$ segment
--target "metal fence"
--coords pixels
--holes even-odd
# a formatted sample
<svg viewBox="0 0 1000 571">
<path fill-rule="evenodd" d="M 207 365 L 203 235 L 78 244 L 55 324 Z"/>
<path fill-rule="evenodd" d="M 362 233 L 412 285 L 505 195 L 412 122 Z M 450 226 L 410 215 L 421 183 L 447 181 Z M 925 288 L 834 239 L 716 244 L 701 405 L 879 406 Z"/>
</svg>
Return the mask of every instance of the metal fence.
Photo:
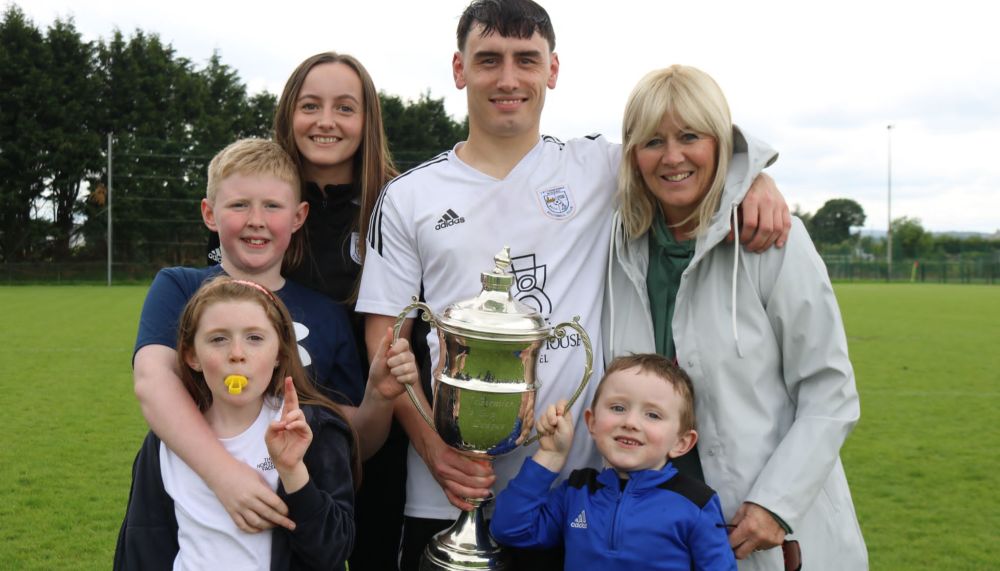
<svg viewBox="0 0 1000 571">
<path fill-rule="evenodd" d="M 881 281 L 947 283 L 972 284 L 996 284 L 1000 278 L 1000 262 L 990 259 L 982 258 L 951 260 L 942 259 L 934 260 L 906 260 L 894 262 L 890 276 L 886 261 L 864 261 L 844 259 L 837 257 L 823 257 L 832 281 Z"/>
<path fill-rule="evenodd" d="M 16 263 L 0 264 L 0 285 L 39 284 L 100 284 L 108 282 L 108 269 L 106 261 L 93 262 L 33 263 Z M 149 283 L 163 264 L 145 263 L 116 263 L 112 267 L 112 284 L 123 284 Z M 204 256 L 198 263 L 193 265 L 204 265 Z"/>
<path fill-rule="evenodd" d="M 997 284 L 1000 280 L 1000 262 L 988 259 L 979 258 L 956 260 L 905 260 L 893 264 L 891 282 L 917 282 L 971 284 Z M 107 265 L 105 261 L 84 262 L 13 264 L 0 264 L 0 284 L 6 285 L 38 283 L 50 284 L 89 283 L 105 283 L 107 279 Z M 148 283 L 163 265 L 205 265 L 204 246 L 196 244 L 182 249 L 174 249 L 174 259 L 165 264 L 116 262 L 112 265 L 112 283 Z M 839 257 L 824 257 L 825 262 L 832 281 L 889 281 L 886 262 L 852 260 Z"/>
</svg>

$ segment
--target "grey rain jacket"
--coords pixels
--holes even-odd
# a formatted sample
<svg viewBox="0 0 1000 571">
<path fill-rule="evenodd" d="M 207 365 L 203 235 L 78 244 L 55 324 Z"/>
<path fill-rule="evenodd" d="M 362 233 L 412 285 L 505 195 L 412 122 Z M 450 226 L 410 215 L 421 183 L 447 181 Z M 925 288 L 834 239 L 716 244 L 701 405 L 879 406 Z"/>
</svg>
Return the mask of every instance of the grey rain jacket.
<svg viewBox="0 0 1000 571">
<path fill-rule="evenodd" d="M 787 245 L 756 254 L 724 241 L 731 224 L 736 224 L 736 210 L 757 174 L 776 159 L 777 153 L 761 142 L 749 139 L 734 126 L 734 151 L 719 208 L 707 232 L 697 238 L 694 255 L 682 277 L 671 324 L 679 363 L 692 379 L 695 390 L 698 449 L 707 484 L 717 490 L 728 522 L 743 502 L 755 502 L 781 517 L 793 529 L 788 538 L 800 541 L 804 570 L 867 570 L 867 554 L 839 455 L 840 449 L 861 413 L 840 312 L 825 267 L 801 221 L 794 217 Z M 648 263 L 648 234 L 627 242 L 619 211 L 614 215 L 603 320 L 606 360 L 631 353 L 656 352 L 646 282 Z M 755 553 L 738 565 L 740 570 L 783 570 L 780 548 Z"/>
</svg>

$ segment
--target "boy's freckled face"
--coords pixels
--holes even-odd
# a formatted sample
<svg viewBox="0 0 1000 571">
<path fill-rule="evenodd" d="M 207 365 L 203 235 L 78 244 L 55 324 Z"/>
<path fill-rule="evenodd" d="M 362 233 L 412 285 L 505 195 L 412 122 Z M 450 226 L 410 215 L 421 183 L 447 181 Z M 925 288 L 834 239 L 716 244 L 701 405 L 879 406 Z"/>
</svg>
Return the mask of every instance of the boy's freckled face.
<svg viewBox="0 0 1000 571">
<path fill-rule="evenodd" d="M 688 446 L 680 429 L 680 415 L 684 401 L 669 382 L 651 373 L 634 368 L 615 372 L 604 380 L 599 398 L 592 409 L 585 411 L 586 424 L 604 460 L 622 475 L 632 471 L 661 469 L 669 458 L 683 454 Z"/>
<path fill-rule="evenodd" d="M 207 306 L 202 314 L 194 337 L 193 352 L 185 358 L 188 365 L 202 372 L 213 397 L 213 407 L 222 402 L 237 405 L 255 402 L 266 390 L 270 384 L 277 361 L 279 346 L 278 335 L 260 304 L 253 301 L 220 301 Z M 247 378 L 247 383 L 238 394 L 232 394 L 224 381 L 228 375 L 241 375 Z"/>
<path fill-rule="evenodd" d="M 228 273 L 236 277 L 253 277 L 265 275 L 280 275 L 281 262 L 290 242 L 292 233 L 300 228 L 306 217 L 307 205 L 299 201 L 298 194 L 289 183 L 270 175 L 250 175 L 234 174 L 221 181 L 213 204 L 205 200 L 202 205 L 203 216 L 208 227 L 218 232 L 222 251 L 223 265 Z"/>
</svg>

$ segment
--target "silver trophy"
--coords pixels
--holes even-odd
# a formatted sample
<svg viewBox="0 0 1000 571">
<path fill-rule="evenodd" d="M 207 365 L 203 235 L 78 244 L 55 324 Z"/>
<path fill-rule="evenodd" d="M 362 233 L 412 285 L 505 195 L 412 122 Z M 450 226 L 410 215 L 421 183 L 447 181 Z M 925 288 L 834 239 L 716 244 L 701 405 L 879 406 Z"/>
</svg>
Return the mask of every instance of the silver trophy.
<svg viewBox="0 0 1000 571">
<path fill-rule="evenodd" d="M 439 316 L 435 316 L 429 306 L 415 299 L 398 317 L 393 331 L 396 339 L 409 311 L 422 309 L 422 318 L 437 328 L 441 350 L 439 365 L 435 373 L 433 416 L 427 414 L 410 385 L 406 385 L 407 393 L 424 419 L 448 445 L 463 453 L 491 460 L 537 439 L 528 437 L 533 427 L 535 392 L 540 385 L 535 373 L 539 350 L 547 340 L 564 337 L 566 328 L 575 329 L 581 336 L 585 350 L 585 365 L 581 382 L 567 403 L 572 406 L 584 389 L 592 373 L 593 355 L 591 341 L 578 319 L 550 327 L 538 312 L 513 298 L 509 290 L 515 278 L 507 271 L 511 264 L 509 248 L 505 247 L 495 258 L 495 269 L 481 274 L 483 289 L 477 297 L 452 304 Z M 420 571 L 459 570 L 503 570 L 509 568 L 509 558 L 489 533 L 482 510 L 492 497 L 481 499 L 466 499 L 475 509 L 462 513 L 451 527 L 435 536 L 426 548 L 420 563 Z"/>
</svg>

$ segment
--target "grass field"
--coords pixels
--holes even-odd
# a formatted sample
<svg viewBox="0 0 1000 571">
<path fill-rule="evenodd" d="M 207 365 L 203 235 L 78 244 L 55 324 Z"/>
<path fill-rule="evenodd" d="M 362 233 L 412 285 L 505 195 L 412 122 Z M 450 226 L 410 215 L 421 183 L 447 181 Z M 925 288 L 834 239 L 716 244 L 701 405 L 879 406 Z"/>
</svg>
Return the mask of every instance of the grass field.
<svg viewBox="0 0 1000 571">
<path fill-rule="evenodd" d="M 845 284 L 837 286 L 862 399 L 862 421 L 842 452 L 874 570 L 1000 569 L 1000 356 L 1000 288 L 984 286 Z M 0 569 L 109 569 L 117 533 L 128 492 L 131 463 L 146 428 L 131 390 L 130 355 L 145 287 L 31 287 L 0 287 L 3 324 L 0 328 L 0 393 L 4 405 L 0 420 Z"/>
</svg>

